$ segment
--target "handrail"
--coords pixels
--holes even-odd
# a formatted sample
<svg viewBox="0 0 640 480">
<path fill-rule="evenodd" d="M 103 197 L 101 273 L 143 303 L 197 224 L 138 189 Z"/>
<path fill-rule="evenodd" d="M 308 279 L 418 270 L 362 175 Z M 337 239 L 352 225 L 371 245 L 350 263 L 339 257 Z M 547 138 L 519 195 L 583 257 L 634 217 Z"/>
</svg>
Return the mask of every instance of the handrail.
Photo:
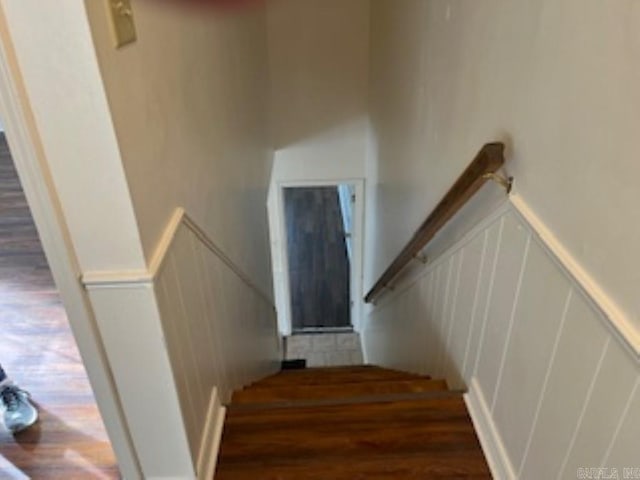
<svg viewBox="0 0 640 480">
<path fill-rule="evenodd" d="M 504 165 L 504 144 L 497 142 L 485 144 L 473 160 L 439 203 L 418 229 L 410 240 L 385 271 L 364 298 L 366 303 L 371 303 L 410 262 L 415 259 L 423 260 L 419 255 L 422 250 L 438 232 L 489 179 L 498 180 L 510 191 L 510 182 L 498 176 L 494 173 Z"/>
</svg>

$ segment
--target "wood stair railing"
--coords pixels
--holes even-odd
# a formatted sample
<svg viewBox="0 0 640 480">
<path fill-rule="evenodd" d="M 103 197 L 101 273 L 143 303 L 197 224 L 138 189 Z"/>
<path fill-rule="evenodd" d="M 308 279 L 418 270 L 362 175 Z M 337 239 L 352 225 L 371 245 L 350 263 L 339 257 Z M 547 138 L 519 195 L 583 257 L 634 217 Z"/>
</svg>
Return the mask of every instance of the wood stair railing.
<svg viewBox="0 0 640 480">
<path fill-rule="evenodd" d="M 495 174 L 504 164 L 504 144 L 496 142 L 485 144 L 470 164 L 431 213 L 421 225 L 406 245 L 380 277 L 363 299 L 368 303 L 373 302 L 405 267 L 409 263 L 416 258 L 419 258 L 419 253 L 438 232 L 489 179 L 496 179 L 502 183 L 510 190 L 510 180 L 503 180 Z"/>
</svg>

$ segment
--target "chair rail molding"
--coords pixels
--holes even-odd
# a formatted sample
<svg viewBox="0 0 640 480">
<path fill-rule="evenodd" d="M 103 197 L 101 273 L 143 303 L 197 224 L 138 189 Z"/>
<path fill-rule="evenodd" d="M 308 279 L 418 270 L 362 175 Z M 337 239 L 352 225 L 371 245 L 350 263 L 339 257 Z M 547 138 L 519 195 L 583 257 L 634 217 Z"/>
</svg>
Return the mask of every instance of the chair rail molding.
<svg viewBox="0 0 640 480">
<path fill-rule="evenodd" d="M 640 409 L 633 408 L 640 399 L 640 371 L 638 333 L 629 316 L 566 248 L 518 193 L 512 193 L 483 217 L 463 215 L 443 233 L 434 249 L 440 253 L 426 266 L 418 266 L 402 278 L 395 288 L 370 310 L 362 333 L 368 361 L 382 366 L 445 378 L 452 388 L 468 388 L 467 404 L 495 478 L 559 478 L 574 471 L 589 458 L 597 458 L 601 466 L 621 468 L 637 459 L 637 445 L 630 441 L 640 425 Z M 483 203 L 472 206 L 475 212 L 482 212 Z"/>
<path fill-rule="evenodd" d="M 489 180 L 497 181 L 505 189 L 507 194 L 511 193 L 513 177 L 505 178 L 496 173 L 505 165 L 504 151 L 506 146 L 500 142 L 491 142 L 484 144 L 471 162 L 458 178 L 445 195 L 429 214 L 406 244 L 376 281 L 365 296 L 364 301 L 372 304 L 386 289 L 394 290 L 393 281 L 412 260 L 416 260 L 426 264 L 426 258 L 420 253 L 430 242 L 483 186 Z"/>
<path fill-rule="evenodd" d="M 406 291 L 416 281 L 436 268 L 444 259 L 448 258 L 470 241 L 474 237 L 497 219 L 509 212 L 514 213 L 532 232 L 549 255 L 564 272 L 572 279 L 592 305 L 601 313 L 602 318 L 606 320 L 606 325 L 637 363 L 640 364 L 640 331 L 634 326 L 626 313 L 617 303 L 587 271 L 560 241 L 538 216 L 521 195 L 513 191 L 498 205 L 462 237 L 425 265 L 399 280 L 393 291 L 386 295 L 376 304 L 375 309 L 393 301 L 396 297 Z"/>
<path fill-rule="evenodd" d="M 542 245 L 549 251 L 559 264 L 574 280 L 580 287 L 588 298 L 594 303 L 609 322 L 613 330 L 632 352 L 640 364 L 640 331 L 633 325 L 628 316 L 604 290 L 601 286 L 587 271 L 573 255 L 562 244 L 553 233 L 543 222 L 526 202 L 523 197 L 517 194 L 512 194 L 509 198 L 511 207 L 529 226 L 541 241 Z"/>
</svg>

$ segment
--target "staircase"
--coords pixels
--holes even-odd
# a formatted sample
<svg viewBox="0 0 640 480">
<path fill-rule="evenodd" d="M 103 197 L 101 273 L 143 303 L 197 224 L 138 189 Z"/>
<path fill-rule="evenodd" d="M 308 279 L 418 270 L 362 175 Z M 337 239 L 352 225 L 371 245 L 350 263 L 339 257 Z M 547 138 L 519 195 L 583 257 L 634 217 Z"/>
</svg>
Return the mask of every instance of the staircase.
<svg viewBox="0 0 640 480">
<path fill-rule="evenodd" d="M 460 392 L 447 390 L 446 381 L 372 366 L 356 366 L 282 371 L 235 393 L 228 409 L 215 480 L 326 480 L 464 478 L 491 478 L 488 468 Z"/>
</svg>

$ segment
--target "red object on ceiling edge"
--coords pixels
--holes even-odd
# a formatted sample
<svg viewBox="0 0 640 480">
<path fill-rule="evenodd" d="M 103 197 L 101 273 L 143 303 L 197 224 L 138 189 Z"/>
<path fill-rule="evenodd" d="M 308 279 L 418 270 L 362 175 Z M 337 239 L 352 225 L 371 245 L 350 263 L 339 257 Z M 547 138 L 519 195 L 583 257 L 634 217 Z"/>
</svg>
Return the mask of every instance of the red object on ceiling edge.
<svg viewBox="0 0 640 480">
<path fill-rule="evenodd" d="M 200 6 L 204 7 L 206 6 L 223 9 L 234 9 L 255 6 L 266 2 L 266 0 L 156 0 L 159 1 L 170 1 L 176 5 L 193 6 Z"/>
</svg>

